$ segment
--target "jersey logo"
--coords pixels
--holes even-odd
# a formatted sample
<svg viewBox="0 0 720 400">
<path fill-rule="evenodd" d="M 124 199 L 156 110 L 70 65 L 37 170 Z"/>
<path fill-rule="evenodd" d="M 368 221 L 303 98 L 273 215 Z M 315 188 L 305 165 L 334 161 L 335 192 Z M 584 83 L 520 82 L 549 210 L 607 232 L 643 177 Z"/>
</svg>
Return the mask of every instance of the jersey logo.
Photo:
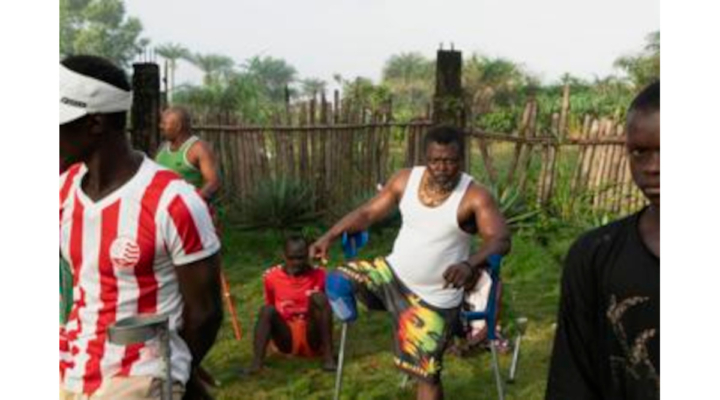
<svg viewBox="0 0 720 400">
<path fill-rule="evenodd" d="M 140 256 L 140 247 L 132 240 L 125 237 L 118 237 L 112 244 L 110 250 L 110 256 L 112 264 L 116 268 L 132 268 L 138 263 Z"/>
</svg>

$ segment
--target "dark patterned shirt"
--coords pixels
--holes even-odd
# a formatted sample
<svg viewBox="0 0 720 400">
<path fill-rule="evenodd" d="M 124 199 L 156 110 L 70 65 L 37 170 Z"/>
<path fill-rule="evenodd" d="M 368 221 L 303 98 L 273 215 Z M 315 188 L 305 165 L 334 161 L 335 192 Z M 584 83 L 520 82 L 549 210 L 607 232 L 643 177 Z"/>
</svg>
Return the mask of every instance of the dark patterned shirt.
<svg viewBox="0 0 720 400">
<path fill-rule="evenodd" d="M 546 400 L 642 400 L 659 399 L 660 353 L 660 261 L 646 246 L 640 236 L 638 223 L 641 212 L 594 230 L 582 236 L 570 249 L 563 274 L 559 316 L 550 369 L 546 396 Z"/>
</svg>

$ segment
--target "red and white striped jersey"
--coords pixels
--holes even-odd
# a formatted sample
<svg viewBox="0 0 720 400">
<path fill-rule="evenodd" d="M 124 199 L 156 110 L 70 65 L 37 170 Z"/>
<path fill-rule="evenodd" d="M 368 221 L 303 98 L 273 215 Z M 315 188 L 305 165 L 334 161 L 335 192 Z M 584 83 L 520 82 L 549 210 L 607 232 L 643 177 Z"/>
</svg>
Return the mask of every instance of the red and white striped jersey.
<svg viewBox="0 0 720 400">
<path fill-rule="evenodd" d="M 186 382 L 190 372 L 191 355 L 187 346 L 177 332 L 181 328 L 183 303 L 174 268 L 203 259 L 219 251 L 220 245 L 206 205 L 194 188 L 176 174 L 145 158 L 137 174 L 121 187 L 101 200 L 94 202 L 84 194 L 80 185 L 87 168 L 81 165 L 72 166 L 60 178 L 60 253 L 73 270 L 73 305 L 67 324 L 60 328 L 60 381 L 66 390 L 78 393 L 92 394 L 104 380 L 117 376 L 163 376 L 156 342 L 121 347 L 107 341 L 107 328 L 118 320 L 142 314 L 165 314 L 170 316 L 172 362 L 172 375 L 175 380 Z"/>
</svg>

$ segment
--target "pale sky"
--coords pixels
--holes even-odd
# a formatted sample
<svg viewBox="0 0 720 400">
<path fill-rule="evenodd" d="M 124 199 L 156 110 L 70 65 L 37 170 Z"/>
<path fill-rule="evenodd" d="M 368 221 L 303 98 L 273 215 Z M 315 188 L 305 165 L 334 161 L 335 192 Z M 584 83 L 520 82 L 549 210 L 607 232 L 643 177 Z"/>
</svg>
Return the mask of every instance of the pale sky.
<svg viewBox="0 0 720 400">
<path fill-rule="evenodd" d="M 432 59 L 441 42 L 448 49 L 451 43 L 467 57 L 473 52 L 505 57 L 519 63 L 546 82 L 555 80 L 565 72 L 590 79 L 620 72 L 611 66 L 618 56 L 642 50 L 646 34 L 660 29 L 660 7 L 658 0 L 397 0 L 125 0 L 127 14 L 140 18 L 144 26 L 143 34 L 155 45 L 171 42 L 182 44 L 194 52 L 225 54 L 240 63 L 257 54 L 283 58 L 297 69 L 300 77 L 318 77 L 331 83 L 334 72 L 346 78 L 365 76 L 378 82 L 385 61 L 393 54 L 415 50 Z M 202 74 L 188 63 L 181 63 L 176 74 L 176 82 L 199 82 Z"/>
</svg>

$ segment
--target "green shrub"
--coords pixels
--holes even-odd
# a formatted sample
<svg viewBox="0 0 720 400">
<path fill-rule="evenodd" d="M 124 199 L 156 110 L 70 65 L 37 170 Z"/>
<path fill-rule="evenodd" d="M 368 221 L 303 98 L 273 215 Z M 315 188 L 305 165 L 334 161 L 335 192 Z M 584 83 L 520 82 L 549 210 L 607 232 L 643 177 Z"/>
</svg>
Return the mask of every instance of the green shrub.
<svg viewBox="0 0 720 400">
<path fill-rule="evenodd" d="M 508 107 L 485 114 L 477 118 L 477 125 L 482 129 L 490 132 L 499 133 L 509 133 L 515 131 L 517 128 L 517 122 L 519 117 L 519 113 L 516 107 Z"/>
<path fill-rule="evenodd" d="M 505 187 L 499 184 L 486 186 L 490 191 L 495 199 L 502 214 L 506 219 L 509 226 L 512 230 L 518 230 L 532 225 L 531 223 L 535 220 L 540 211 L 529 205 L 528 200 L 517 185 L 512 185 Z"/>
<path fill-rule="evenodd" d="M 316 222 L 318 214 L 314 209 L 315 197 L 310 188 L 299 181 L 283 178 L 261 181 L 248 196 L 244 203 L 243 222 L 242 227 L 250 229 L 263 229 L 294 230 L 301 229 L 306 225 Z"/>
<path fill-rule="evenodd" d="M 326 216 L 326 222 L 331 225 L 335 223 L 345 216 L 347 213 L 351 212 L 373 198 L 378 192 L 374 190 L 368 190 L 354 196 L 348 201 L 343 201 L 333 202 L 333 206 L 328 209 Z M 396 209 L 382 220 L 377 222 L 373 225 L 372 230 L 377 231 L 393 228 L 398 228 L 400 225 L 401 217 L 398 209 Z"/>
</svg>

